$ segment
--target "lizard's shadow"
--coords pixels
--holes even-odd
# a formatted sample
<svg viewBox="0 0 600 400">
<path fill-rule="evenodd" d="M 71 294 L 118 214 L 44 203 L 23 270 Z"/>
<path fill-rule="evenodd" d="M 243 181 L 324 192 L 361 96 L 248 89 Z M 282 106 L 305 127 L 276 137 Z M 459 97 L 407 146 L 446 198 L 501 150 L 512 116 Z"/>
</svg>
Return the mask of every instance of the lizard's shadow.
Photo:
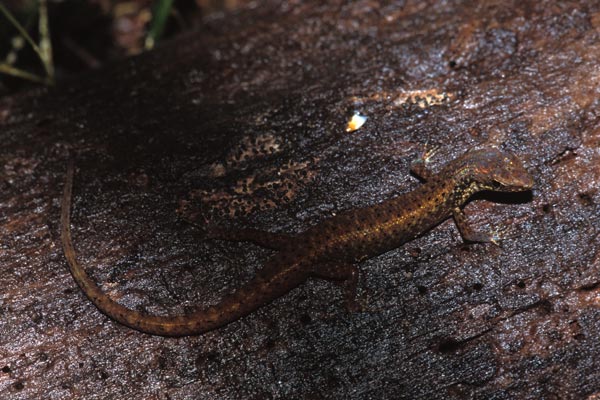
<svg viewBox="0 0 600 400">
<path fill-rule="evenodd" d="M 495 203 L 508 204 L 522 204 L 531 202 L 533 198 L 533 191 L 529 190 L 517 192 L 498 192 L 485 190 L 477 193 L 471 196 L 467 202 L 467 204 L 473 201 L 478 200 L 485 200 L 490 201 Z"/>
</svg>

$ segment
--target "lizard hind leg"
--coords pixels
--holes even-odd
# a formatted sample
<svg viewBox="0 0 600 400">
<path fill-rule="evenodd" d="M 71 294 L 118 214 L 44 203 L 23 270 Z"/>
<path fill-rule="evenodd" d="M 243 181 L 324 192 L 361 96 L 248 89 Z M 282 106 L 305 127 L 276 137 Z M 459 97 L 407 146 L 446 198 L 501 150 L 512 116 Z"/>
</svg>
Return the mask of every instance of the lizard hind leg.
<svg viewBox="0 0 600 400">
<path fill-rule="evenodd" d="M 284 251 L 292 248 L 296 240 L 296 236 L 282 233 L 276 233 L 251 228 L 231 229 L 214 226 L 205 229 L 205 239 L 213 239 L 231 241 L 251 242 L 262 247 L 280 251 Z"/>
<path fill-rule="evenodd" d="M 279 251 L 291 250 L 296 242 L 296 236 L 289 234 L 271 232 L 252 228 L 236 228 L 224 227 L 219 225 L 213 221 L 207 216 L 201 213 L 201 222 L 199 223 L 183 217 L 182 221 L 195 227 L 200 231 L 201 238 L 204 240 L 213 240 L 211 239 L 239 242 L 248 242 L 253 243 L 259 246 Z"/>
<path fill-rule="evenodd" d="M 353 264 L 343 264 L 330 262 L 332 263 L 324 263 L 313 265 L 312 276 L 333 281 L 339 284 L 344 289 L 345 305 L 346 309 L 350 312 L 356 312 L 360 311 L 364 308 L 357 302 L 356 298 L 359 274 L 359 270 L 357 266 Z"/>
</svg>

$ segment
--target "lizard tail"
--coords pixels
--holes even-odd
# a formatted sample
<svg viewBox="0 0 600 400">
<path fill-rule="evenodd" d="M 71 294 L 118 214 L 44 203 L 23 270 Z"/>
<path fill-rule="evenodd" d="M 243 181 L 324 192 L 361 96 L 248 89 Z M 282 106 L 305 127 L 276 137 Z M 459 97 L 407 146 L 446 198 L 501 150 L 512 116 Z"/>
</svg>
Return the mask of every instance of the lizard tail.
<svg viewBox="0 0 600 400">
<path fill-rule="evenodd" d="M 64 254 L 67 260 L 70 272 L 76 282 L 85 294 L 99 310 L 109 317 L 129 327 L 149 334 L 165 336 L 179 336 L 198 335 L 225 325 L 246 315 L 289 290 L 296 282 L 282 282 L 279 274 L 260 274 L 230 295 L 225 297 L 217 305 L 201 309 L 189 314 L 177 316 L 158 316 L 150 315 L 130 309 L 111 299 L 91 278 L 79 263 L 72 243 L 70 222 L 74 167 L 74 163 L 70 160 L 67 171 L 67 176 L 61 203 L 61 238 Z M 267 265 L 280 263 L 288 260 L 284 260 L 274 257 Z M 275 271 L 278 268 L 267 268 Z"/>
</svg>

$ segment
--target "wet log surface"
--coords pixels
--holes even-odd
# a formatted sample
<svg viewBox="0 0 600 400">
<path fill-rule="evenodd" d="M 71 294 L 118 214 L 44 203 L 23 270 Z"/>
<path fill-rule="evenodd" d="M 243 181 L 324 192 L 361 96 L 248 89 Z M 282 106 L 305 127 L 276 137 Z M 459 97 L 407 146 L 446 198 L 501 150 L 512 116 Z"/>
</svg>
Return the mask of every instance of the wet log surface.
<svg viewBox="0 0 600 400">
<path fill-rule="evenodd" d="M 425 398 L 429 399 L 596 398 L 600 389 L 600 193 L 600 68 L 600 7 L 589 2 L 516 1 L 512 2 L 405 2 L 384 6 L 366 2 L 271 4 L 207 22 L 204 29 L 154 51 L 87 74 L 51 90 L 42 89 L 0 100 L 0 397 L 15 399 L 50 398 L 246 399 L 251 398 Z M 439 146 L 433 168 L 480 144 L 495 144 L 521 155 L 536 180 L 535 190 L 524 196 L 480 195 L 465 210 L 479 230 L 504 229 L 502 246 L 463 243 L 451 220 L 405 246 L 362 263 L 360 293 L 367 311 L 346 313 L 339 288 L 325 281 L 311 281 L 245 318 L 202 336 L 175 339 L 144 335 L 107 319 L 85 298 L 68 273 L 58 238 L 59 202 L 69 153 L 76 159 L 72 233 L 82 264 L 111 296 L 131 308 L 164 315 L 186 312 L 217 300 L 251 276 L 272 253 L 247 243 L 204 241 L 187 219 L 201 223 L 206 219 L 229 226 L 254 226 L 274 231 L 299 232 L 340 210 L 373 204 L 418 186 L 418 181 L 407 172 L 410 162 L 429 146 Z M 358 131 L 345 132 L 347 119 L 357 110 L 369 118 Z"/>
</svg>

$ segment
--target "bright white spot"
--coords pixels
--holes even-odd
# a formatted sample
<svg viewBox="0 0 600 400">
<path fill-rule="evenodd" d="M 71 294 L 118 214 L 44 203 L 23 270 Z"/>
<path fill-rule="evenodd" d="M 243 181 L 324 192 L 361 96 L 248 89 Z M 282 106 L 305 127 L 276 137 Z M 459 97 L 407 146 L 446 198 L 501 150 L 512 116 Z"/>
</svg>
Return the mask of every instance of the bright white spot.
<svg viewBox="0 0 600 400">
<path fill-rule="evenodd" d="M 346 129 L 346 132 L 352 132 L 357 130 L 361 128 L 364 123 L 366 122 L 367 118 L 368 117 L 364 116 L 357 112 L 355 112 L 355 113 L 348 122 Z"/>
</svg>

